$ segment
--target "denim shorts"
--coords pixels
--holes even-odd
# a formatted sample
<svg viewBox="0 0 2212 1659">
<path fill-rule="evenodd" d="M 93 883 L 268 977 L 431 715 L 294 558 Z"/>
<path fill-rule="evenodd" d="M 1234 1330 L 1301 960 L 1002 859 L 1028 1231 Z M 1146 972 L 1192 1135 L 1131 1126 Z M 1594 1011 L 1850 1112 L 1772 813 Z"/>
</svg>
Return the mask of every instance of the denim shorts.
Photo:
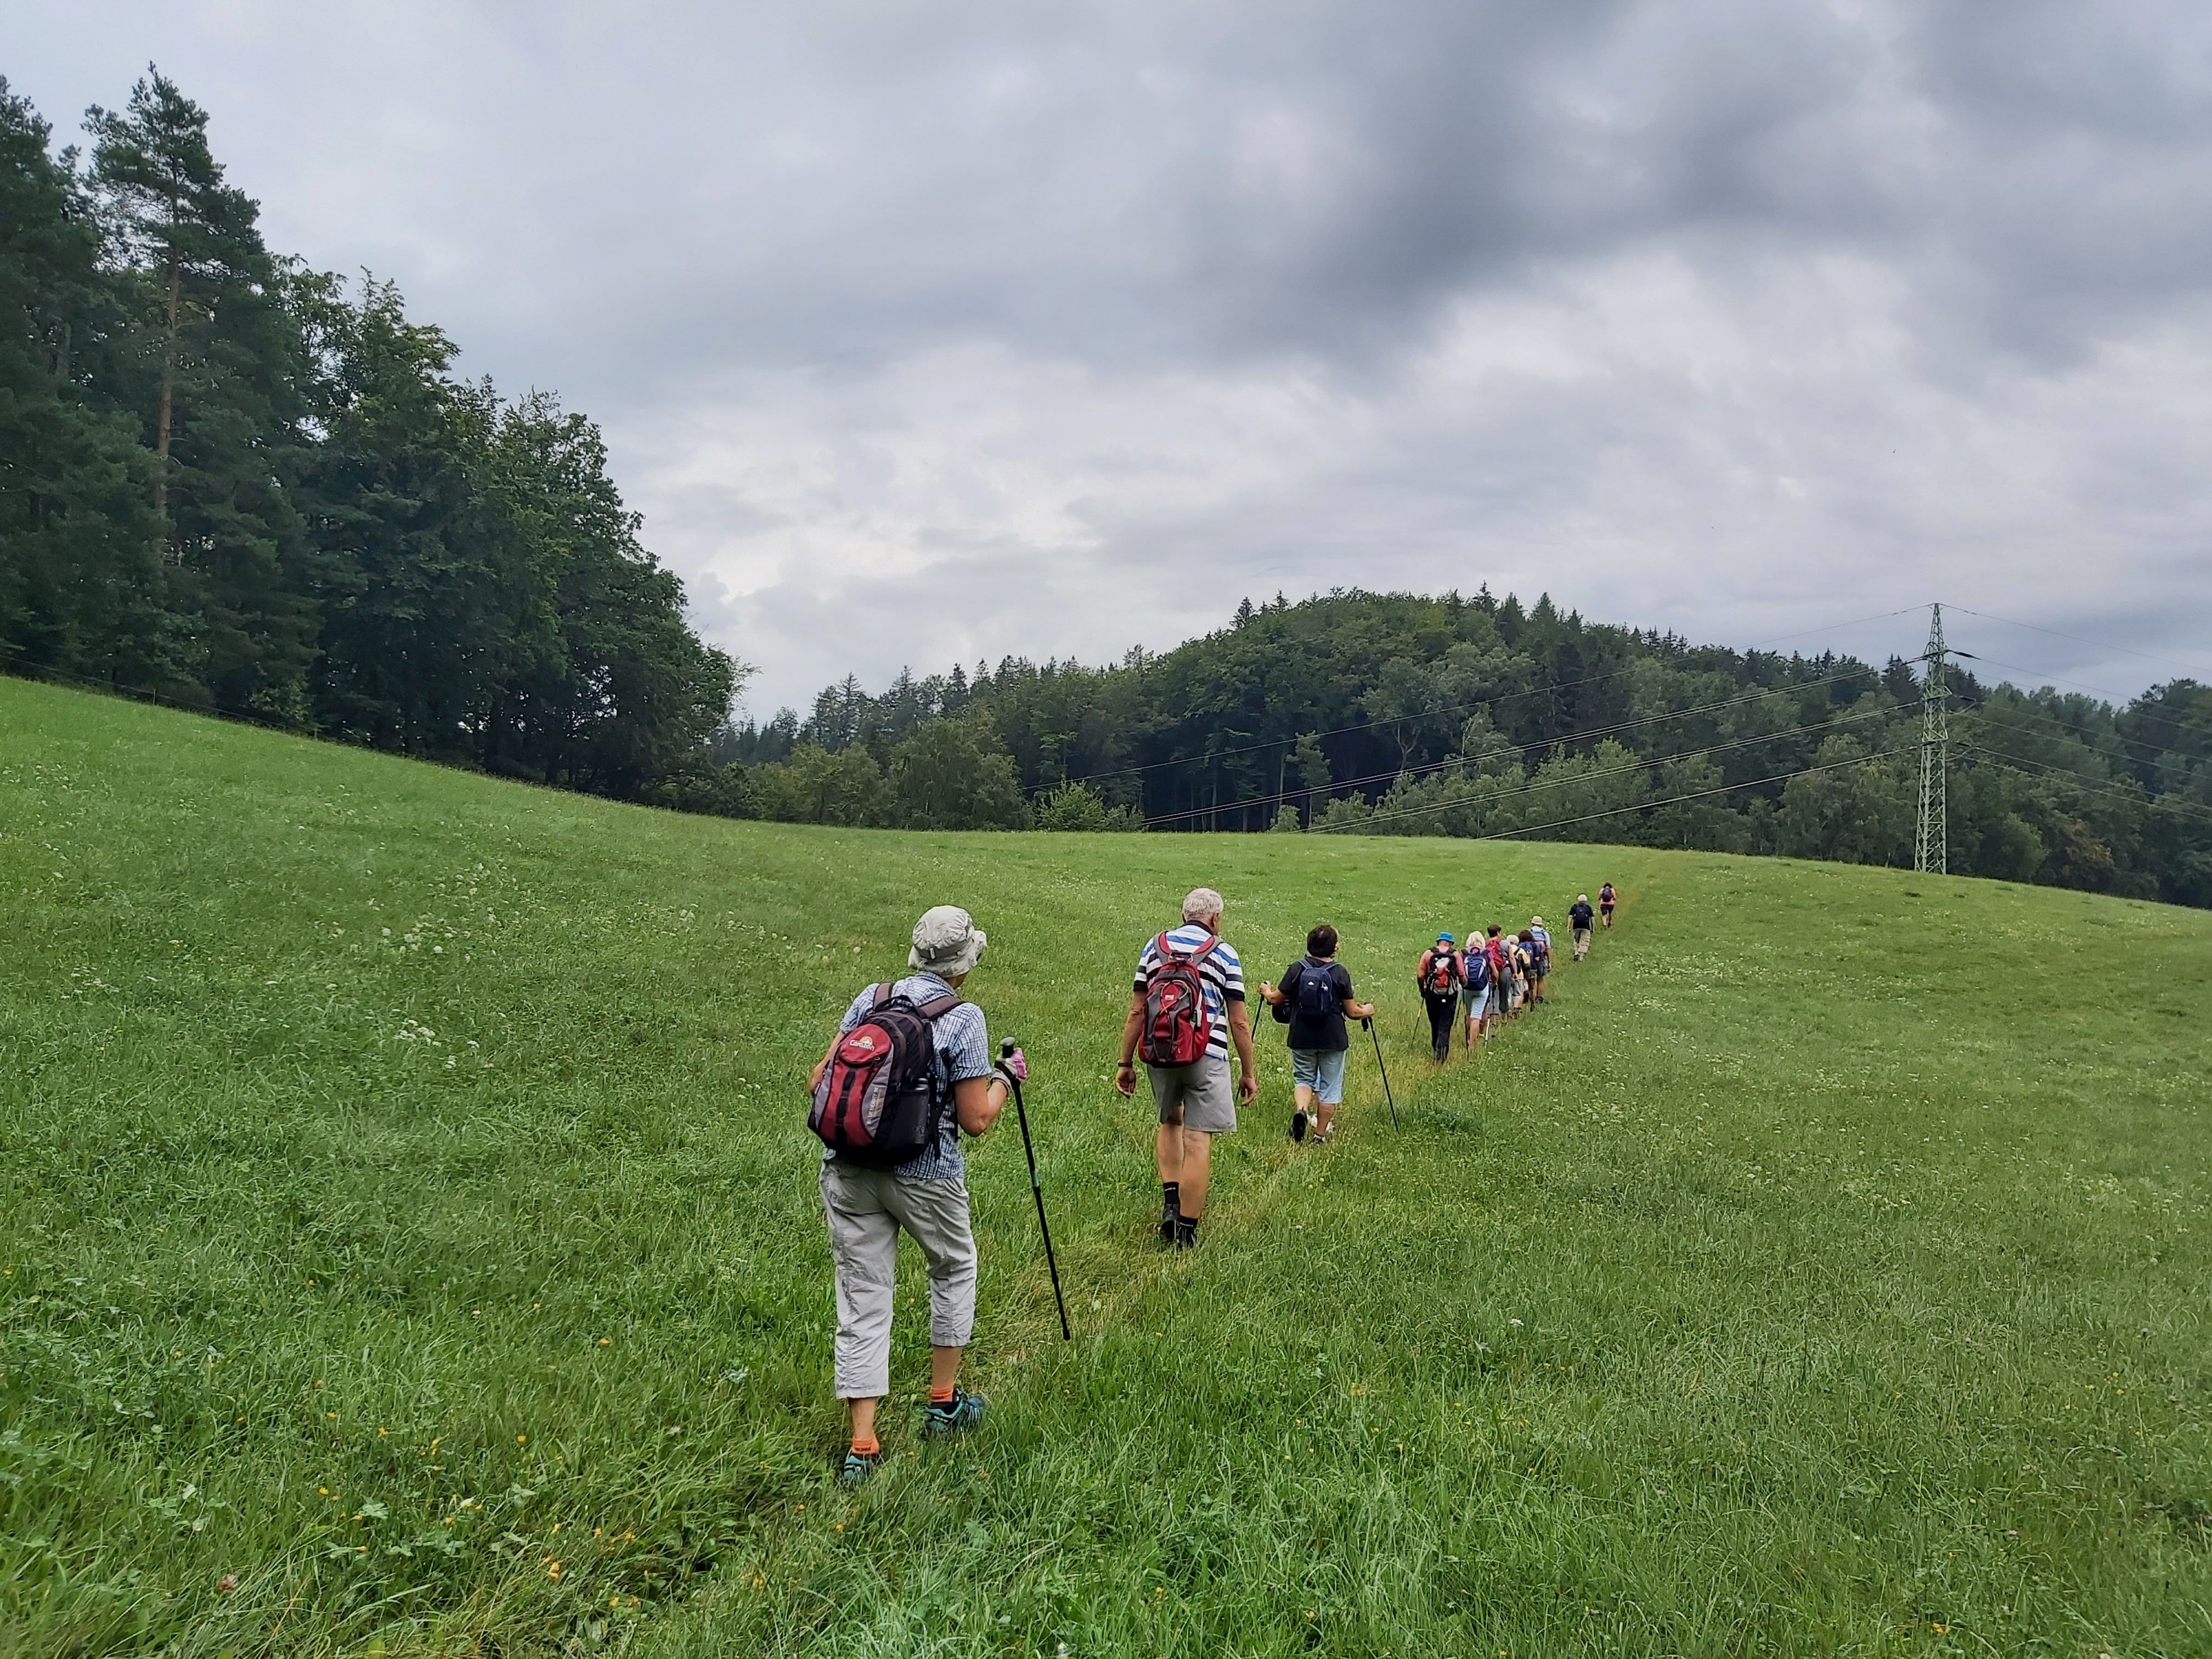
<svg viewBox="0 0 2212 1659">
<path fill-rule="evenodd" d="M 1322 1104 L 1340 1105 L 1346 1060 L 1346 1050 L 1290 1049 L 1295 1084 L 1311 1089 Z"/>
</svg>

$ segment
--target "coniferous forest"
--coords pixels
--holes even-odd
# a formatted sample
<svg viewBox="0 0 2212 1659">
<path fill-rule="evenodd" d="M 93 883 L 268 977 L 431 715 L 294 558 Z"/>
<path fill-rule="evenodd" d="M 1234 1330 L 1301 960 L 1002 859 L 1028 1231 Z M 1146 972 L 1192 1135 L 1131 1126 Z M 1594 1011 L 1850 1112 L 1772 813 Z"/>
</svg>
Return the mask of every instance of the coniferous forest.
<svg viewBox="0 0 2212 1659">
<path fill-rule="evenodd" d="M 681 583 L 643 550 L 592 424 L 543 396 L 513 401 L 450 374 L 456 348 L 434 327 L 408 319 L 395 287 L 314 274 L 264 246 L 255 203 L 229 184 L 210 149 L 206 113 L 156 72 L 118 110 L 89 112 L 90 154 L 52 153 L 48 125 L 0 81 L 0 664 L 510 775 L 634 799 L 662 781 L 726 720 L 738 671 L 686 626 Z"/>
<path fill-rule="evenodd" d="M 1170 651 L 1099 667 L 1012 658 L 921 678 L 888 664 L 824 690 L 808 713 L 732 723 L 743 667 L 689 629 L 681 582 L 646 552 L 592 423 L 540 394 L 514 400 L 453 375 L 454 344 L 408 315 L 394 285 L 317 274 L 264 246 L 254 202 L 224 181 L 201 109 L 156 73 L 118 111 L 90 112 L 88 153 L 54 152 L 47 124 L 0 81 L 0 665 L 556 786 L 725 816 L 893 827 L 1524 835 L 1910 865 L 1919 768 L 1921 665 L 1713 648 L 1482 592 L 1434 599 L 1351 592 L 1240 608 L 1230 627 Z M 1949 865 L 1954 872 L 2212 906 L 2212 690 L 2178 678 L 2118 707 L 2099 696 L 2018 689 L 1954 671 Z"/>
</svg>

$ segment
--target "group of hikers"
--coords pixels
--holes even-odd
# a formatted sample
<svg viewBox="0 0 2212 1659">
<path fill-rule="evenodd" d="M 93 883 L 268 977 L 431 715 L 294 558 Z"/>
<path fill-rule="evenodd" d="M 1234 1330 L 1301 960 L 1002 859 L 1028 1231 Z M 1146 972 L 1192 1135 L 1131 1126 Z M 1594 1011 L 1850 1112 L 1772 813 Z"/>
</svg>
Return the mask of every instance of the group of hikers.
<svg viewBox="0 0 2212 1659">
<path fill-rule="evenodd" d="M 1455 1030 L 1463 1030 L 1465 1048 L 1471 1051 L 1479 1038 L 1486 1042 L 1505 1020 L 1517 1018 L 1526 1007 L 1545 1004 L 1553 956 L 1552 937 L 1540 915 L 1514 934 L 1492 923 L 1481 935 L 1471 929 L 1463 950 L 1450 932 L 1442 933 L 1419 959 L 1415 979 L 1429 1014 L 1433 1058 L 1440 1064 L 1449 1059 Z M 1610 929 L 1617 897 L 1610 881 L 1603 885 L 1595 909 L 1588 894 L 1579 895 L 1569 912 L 1574 960 L 1581 961 L 1589 952 L 1595 922 L 1601 913 L 1603 926 Z"/>
<path fill-rule="evenodd" d="M 977 1267 L 961 1139 L 987 1133 L 1029 1073 L 1024 1055 L 1010 1042 L 994 1058 L 981 1011 L 959 994 L 988 942 L 964 908 L 936 906 L 914 927 L 907 977 L 861 990 L 811 1075 L 811 1126 L 823 1142 L 820 1181 L 836 1279 L 835 1388 L 847 1407 L 850 1437 L 841 1478 L 850 1486 L 866 1480 L 880 1462 L 877 1407 L 888 1392 L 897 1234 L 903 1229 L 922 1249 L 929 1275 L 931 1379 L 921 1431 L 926 1437 L 956 1432 L 980 1422 L 985 1402 L 958 1382 L 975 1317 Z M 1137 957 L 1113 1082 L 1121 1097 L 1134 1096 L 1141 1062 L 1157 1111 L 1155 1153 L 1162 1191 L 1160 1238 L 1173 1251 L 1192 1249 L 1207 1206 L 1212 1137 L 1237 1130 L 1238 1109 L 1258 1102 L 1258 1070 L 1241 957 L 1223 935 L 1224 900 L 1204 886 L 1185 896 L 1180 924 L 1148 940 Z M 1351 1021 L 1372 1022 L 1376 1006 L 1357 998 L 1333 927 L 1322 922 L 1310 930 L 1304 953 L 1259 993 L 1285 1031 L 1293 1073 L 1292 1141 L 1327 1144 L 1341 1109 Z M 1454 1030 L 1463 1024 L 1468 1048 L 1545 995 L 1552 952 L 1541 917 L 1510 936 L 1494 924 L 1462 949 L 1449 931 L 1420 956 L 1416 980 L 1429 1011 L 1435 1059 L 1449 1060 Z M 1569 912 L 1576 961 L 1589 952 L 1594 924 L 1611 928 L 1618 897 L 1609 881 L 1593 902 L 1581 895 Z"/>
</svg>

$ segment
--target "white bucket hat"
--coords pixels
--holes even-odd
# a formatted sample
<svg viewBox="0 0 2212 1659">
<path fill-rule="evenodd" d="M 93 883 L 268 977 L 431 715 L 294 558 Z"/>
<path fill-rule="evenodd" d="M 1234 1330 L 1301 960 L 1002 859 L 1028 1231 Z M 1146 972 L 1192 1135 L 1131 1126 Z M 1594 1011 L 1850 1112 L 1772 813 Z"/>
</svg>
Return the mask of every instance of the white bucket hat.
<svg viewBox="0 0 2212 1659">
<path fill-rule="evenodd" d="M 969 913 L 957 906 L 944 905 L 933 908 L 923 915 L 913 929 L 909 966 L 945 977 L 969 973 L 975 968 L 988 944 L 987 933 L 975 927 Z"/>
</svg>

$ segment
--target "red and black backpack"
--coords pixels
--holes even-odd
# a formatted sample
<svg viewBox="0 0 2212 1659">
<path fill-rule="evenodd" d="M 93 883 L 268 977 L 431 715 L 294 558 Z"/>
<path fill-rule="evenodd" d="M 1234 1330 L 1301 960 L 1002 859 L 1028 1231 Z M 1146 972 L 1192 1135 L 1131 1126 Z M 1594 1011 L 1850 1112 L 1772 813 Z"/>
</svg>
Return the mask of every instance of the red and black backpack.
<svg viewBox="0 0 2212 1659">
<path fill-rule="evenodd" d="M 1457 957 L 1455 951 L 1432 948 L 1423 956 L 1417 975 L 1417 986 L 1425 994 L 1439 997 L 1454 988 L 1459 978 Z"/>
<path fill-rule="evenodd" d="M 1139 1054 L 1148 1066 L 1169 1067 L 1195 1065 L 1208 1054 L 1211 1040 L 1211 1018 L 1197 963 L 1214 947 L 1215 939 L 1210 933 L 1199 946 L 1186 954 L 1176 951 L 1164 933 L 1154 943 L 1158 959 L 1146 974 L 1144 992 L 1145 1012 Z"/>
<path fill-rule="evenodd" d="M 836 1042 L 813 1097 L 808 1126 L 840 1158 L 868 1167 L 886 1168 L 905 1162 L 934 1145 L 946 1103 L 935 1081 L 933 1024 L 963 1000 L 951 994 L 920 1004 L 895 993 L 892 984 L 878 984 L 870 1011 Z"/>
</svg>

